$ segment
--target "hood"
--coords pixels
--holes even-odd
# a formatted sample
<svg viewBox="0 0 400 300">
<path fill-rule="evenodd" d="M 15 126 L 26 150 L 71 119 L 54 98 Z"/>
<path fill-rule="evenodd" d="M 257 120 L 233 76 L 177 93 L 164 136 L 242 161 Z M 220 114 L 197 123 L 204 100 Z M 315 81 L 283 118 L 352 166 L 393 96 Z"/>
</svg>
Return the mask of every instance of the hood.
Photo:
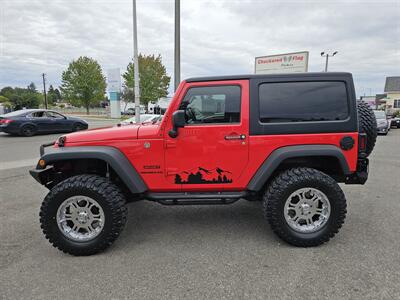
<svg viewBox="0 0 400 300">
<path fill-rule="evenodd" d="M 80 121 L 86 123 L 88 123 L 86 121 L 78 117 L 68 116 L 65 117 L 69 120 L 73 120 Z"/>
<path fill-rule="evenodd" d="M 93 129 L 85 131 L 81 131 L 65 135 L 66 141 L 65 139 L 65 144 L 73 143 L 90 142 L 96 141 L 119 140 L 130 140 L 138 138 L 138 130 L 141 125 L 128 125 L 126 126 L 101 128 Z"/>
</svg>

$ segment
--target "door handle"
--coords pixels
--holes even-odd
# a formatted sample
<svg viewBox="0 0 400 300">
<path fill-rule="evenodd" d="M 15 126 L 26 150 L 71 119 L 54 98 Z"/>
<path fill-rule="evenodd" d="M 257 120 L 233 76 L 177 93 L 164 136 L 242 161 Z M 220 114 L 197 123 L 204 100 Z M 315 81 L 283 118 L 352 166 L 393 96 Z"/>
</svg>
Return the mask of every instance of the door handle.
<svg viewBox="0 0 400 300">
<path fill-rule="evenodd" d="M 224 138 L 226 140 L 243 140 L 247 137 L 246 136 L 245 134 L 234 134 L 230 135 L 226 135 Z"/>
</svg>

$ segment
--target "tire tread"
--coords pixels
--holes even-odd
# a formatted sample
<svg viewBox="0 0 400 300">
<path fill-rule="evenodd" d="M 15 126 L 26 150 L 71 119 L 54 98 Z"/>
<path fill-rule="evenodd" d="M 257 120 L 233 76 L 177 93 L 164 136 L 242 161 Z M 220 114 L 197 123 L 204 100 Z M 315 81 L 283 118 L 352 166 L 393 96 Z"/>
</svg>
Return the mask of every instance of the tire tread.
<svg viewBox="0 0 400 300">
<path fill-rule="evenodd" d="M 339 230 L 342 226 L 347 212 L 346 200 L 343 192 L 336 182 L 329 176 L 318 170 L 304 167 L 305 168 L 294 168 L 286 170 L 281 173 L 274 179 L 272 181 L 265 191 L 263 202 L 263 206 L 264 214 L 275 234 L 288 243 L 295 246 L 304 247 L 311 247 L 320 245 L 330 240 Z M 287 199 L 282 199 L 281 195 L 292 186 L 305 181 L 314 180 L 331 187 L 338 196 L 335 200 L 339 206 L 338 216 L 331 227 L 322 234 L 315 238 L 311 239 L 301 239 L 292 234 L 288 229 L 281 225 L 280 218 L 281 210 L 279 209 L 281 201 L 285 201 Z"/>
<path fill-rule="evenodd" d="M 112 245 L 113 243 L 122 231 L 125 225 L 127 217 L 127 209 L 125 203 L 125 198 L 120 189 L 106 178 L 96 175 L 90 175 L 85 174 L 71 177 L 61 182 L 52 188 L 43 201 L 39 212 L 41 228 L 45 236 L 53 246 L 66 253 L 78 256 L 91 255 L 102 251 Z M 111 229 L 108 235 L 107 235 L 92 247 L 88 248 L 70 246 L 63 242 L 61 237 L 61 233 L 55 234 L 49 229 L 51 218 L 48 213 L 50 204 L 58 194 L 70 189 L 75 189 L 78 191 L 81 189 L 89 189 L 103 197 L 106 201 L 111 209 L 111 215 L 112 222 Z"/>
</svg>

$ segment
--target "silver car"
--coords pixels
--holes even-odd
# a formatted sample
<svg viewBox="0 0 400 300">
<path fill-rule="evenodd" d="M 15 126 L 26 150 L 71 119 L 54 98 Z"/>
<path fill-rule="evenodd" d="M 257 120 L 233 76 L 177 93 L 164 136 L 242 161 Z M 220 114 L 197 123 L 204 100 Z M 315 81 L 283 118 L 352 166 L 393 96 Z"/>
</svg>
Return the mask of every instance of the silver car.
<svg viewBox="0 0 400 300">
<path fill-rule="evenodd" d="M 385 112 L 384 111 L 374 110 L 374 113 L 376 118 L 377 124 L 377 128 L 378 134 L 382 134 L 387 135 L 387 134 L 390 129 L 390 120 L 388 120 Z"/>
</svg>

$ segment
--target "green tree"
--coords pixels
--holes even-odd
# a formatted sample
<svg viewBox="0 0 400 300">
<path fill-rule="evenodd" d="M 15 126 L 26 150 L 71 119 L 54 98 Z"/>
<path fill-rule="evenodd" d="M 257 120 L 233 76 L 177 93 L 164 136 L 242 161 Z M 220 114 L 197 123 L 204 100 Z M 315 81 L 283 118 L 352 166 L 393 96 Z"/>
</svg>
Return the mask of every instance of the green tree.
<svg viewBox="0 0 400 300">
<path fill-rule="evenodd" d="M 91 58 L 82 56 L 71 62 L 68 67 L 62 74 L 62 82 L 61 89 L 65 99 L 69 100 L 74 105 L 80 105 L 85 107 L 88 115 L 89 113 L 89 107 L 98 105 L 104 98 L 106 86 L 106 81 L 101 68 L 97 61 Z"/>
<path fill-rule="evenodd" d="M 126 105 L 127 107 L 128 102 L 133 102 L 134 100 L 134 92 L 132 88 L 129 88 L 125 86 L 122 91 L 121 98 L 125 103 L 124 112 L 126 109 Z"/>
<path fill-rule="evenodd" d="M 155 101 L 162 97 L 166 97 L 168 94 L 168 89 L 170 82 L 170 76 L 167 75 L 165 66 L 162 63 L 162 59 L 160 54 L 156 57 L 153 55 L 148 55 L 148 56 L 140 54 L 139 57 L 139 70 L 140 92 L 141 103 L 147 105 L 151 101 Z M 125 87 L 132 89 L 134 88 L 134 66 L 133 62 L 130 62 L 127 67 L 126 71 L 123 75 Z M 134 101 L 133 97 L 129 101 Z"/>
<path fill-rule="evenodd" d="M 49 104 L 53 105 L 61 100 L 61 95 L 58 89 L 56 88 L 55 90 L 54 88 L 51 84 L 47 93 L 47 99 Z"/>
<path fill-rule="evenodd" d="M 37 92 L 35 84 L 32 82 L 28 85 L 27 90 L 34 93 L 35 92 Z"/>
<path fill-rule="evenodd" d="M 38 108 L 40 103 L 43 101 L 43 96 L 35 90 L 34 90 L 31 85 L 27 88 L 21 88 L 15 87 L 17 88 L 7 87 L 3 88 L 0 92 L 0 95 L 8 99 L 8 103 L 11 103 L 12 108 L 16 110 L 24 108 Z"/>
<path fill-rule="evenodd" d="M 9 99 L 10 97 L 14 92 L 13 88 L 9 86 L 7 87 L 5 87 L 1 89 L 0 94 L 1 95 Z"/>
<path fill-rule="evenodd" d="M 0 95 L 0 102 L 3 106 L 4 107 L 8 108 L 12 108 L 13 105 L 12 104 L 8 98 L 4 96 Z"/>
</svg>

